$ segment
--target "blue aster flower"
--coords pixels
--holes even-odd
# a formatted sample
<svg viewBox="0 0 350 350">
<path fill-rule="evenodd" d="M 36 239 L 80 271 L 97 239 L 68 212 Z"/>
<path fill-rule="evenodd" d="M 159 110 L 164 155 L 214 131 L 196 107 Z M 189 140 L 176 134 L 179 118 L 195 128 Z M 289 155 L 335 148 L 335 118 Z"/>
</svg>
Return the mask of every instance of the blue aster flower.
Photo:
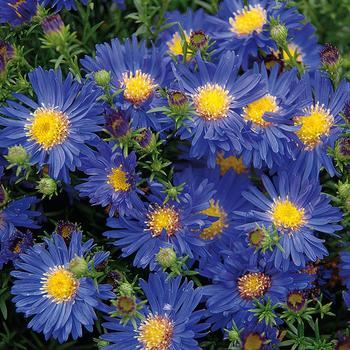
<svg viewBox="0 0 350 350">
<path fill-rule="evenodd" d="M 245 70 L 248 66 L 250 60 L 256 58 L 260 49 L 267 54 L 271 48 L 277 49 L 275 42 L 271 39 L 269 22 L 272 17 L 277 19 L 289 29 L 297 28 L 301 26 L 301 22 L 304 17 L 298 13 L 295 7 L 287 8 L 273 0 L 250 0 L 248 8 L 243 0 L 225 0 L 221 3 L 218 16 L 211 16 L 209 20 L 217 27 L 212 37 L 218 41 L 218 47 L 225 49 L 236 51 L 242 61 Z"/>
<path fill-rule="evenodd" d="M 76 4 L 76 0 L 40 0 L 41 4 L 46 7 L 48 6 L 49 7 L 58 11 L 60 11 L 63 9 L 71 10 L 72 9 L 76 10 L 77 8 Z M 83 5 L 87 5 L 87 0 L 79 0 Z"/>
<path fill-rule="evenodd" d="M 165 14 L 166 19 L 166 23 L 173 23 L 173 26 L 165 30 L 160 34 L 159 39 L 160 44 L 163 44 L 165 41 L 166 49 L 170 55 L 175 56 L 183 56 L 183 44 L 182 39 L 180 34 L 179 23 L 184 32 L 186 39 L 187 46 L 190 42 L 190 38 L 192 33 L 198 31 L 202 31 L 206 34 L 210 34 L 211 30 L 215 27 L 207 21 L 208 15 L 201 9 L 194 11 L 189 8 L 185 14 L 178 12 L 180 11 L 169 12 Z"/>
<path fill-rule="evenodd" d="M 232 322 L 239 323 L 253 320 L 254 316 L 248 311 L 254 307 L 254 303 L 256 299 L 263 301 L 271 300 L 272 304 L 285 302 L 289 290 L 300 289 L 306 288 L 310 280 L 309 276 L 300 274 L 296 269 L 291 269 L 286 272 L 281 271 L 275 268 L 268 258 L 261 257 L 251 249 L 237 249 L 233 251 L 231 250 L 222 251 L 220 260 L 214 261 L 210 265 L 209 263 L 199 272 L 212 280 L 212 284 L 204 287 L 203 292 L 207 299 L 207 308 L 210 313 L 217 316 L 218 325 L 224 326 L 226 325 L 230 326 Z M 214 329 L 218 327 L 214 325 Z"/>
<path fill-rule="evenodd" d="M 33 16 L 35 16 L 37 12 L 37 0 L 0 0 L 0 23 L 8 23 L 12 26 L 17 26 L 22 24 L 31 20 Z"/>
<path fill-rule="evenodd" d="M 185 256 L 194 257 L 194 252 L 199 255 L 205 254 L 206 241 L 200 238 L 199 231 L 208 225 L 217 218 L 211 218 L 201 212 L 209 207 L 209 201 L 213 193 L 213 185 L 209 183 L 206 179 L 197 185 L 192 180 L 192 175 L 188 172 L 181 174 L 176 174 L 174 178 L 174 185 L 186 184 L 182 192 L 178 198 L 179 201 L 173 200 L 166 201 L 166 190 L 163 185 L 155 183 L 151 184 L 151 191 L 143 207 L 137 212 L 117 219 L 111 218 L 107 221 L 107 225 L 113 229 L 104 233 L 104 235 L 114 240 L 113 244 L 118 247 L 122 248 L 122 257 L 130 256 L 135 252 L 134 266 L 145 268 L 149 265 L 152 270 L 156 267 L 156 254 L 159 252 L 160 248 L 173 247 L 178 256 Z"/>
<path fill-rule="evenodd" d="M 34 219 L 41 215 L 38 211 L 31 210 L 31 206 L 35 204 L 38 200 L 34 197 L 22 197 L 24 198 L 12 200 L 6 207 L 0 210 L 0 242 L 9 239 L 16 232 L 16 228 L 33 228 L 31 229 L 39 228 Z"/>
<path fill-rule="evenodd" d="M 0 147 L 7 147 L 22 144 L 30 155 L 32 164 L 37 164 L 41 167 L 48 164 L 49 174 L 53 179 L 61 179 L 66 182 L 70 181 L 69 170 L 74 171 L 76 167 L 81 165 L 81 155 L 91 156 L 92 152 L 87 144 L 98 138 L 94 133 L 102 129 L 99 125 L 104 123 L 101 115 L 103 111 L 102 104 L 95 101 L 101 93 L 93 89 L 93 83 L 81 84 L 74 80 L 71 73 L 64 81 L 60 71 L 56 72 L 52 70 L 46 71 L 41 68 L 37 68 L 28 75 L 34 91 L 37 96 L 37 102 L 21 94 L 13 94 L 22 104 L 12 101 L 8 101 L 8 106 L 0 108 L 0 125 L 5 127 L 0 133 Z"/>
<path fill-rule="evenodd" d="M 95 309 L 105 310 L 101 300 L 115 297 L 111 290 L 112 286 L 101 284 L 97 286 L 92 278 L 84 277 L 84 273 L 92 267 L 92 262 L 96 265 L 106 258 L 106 254 L 97 253 L 92 257 L 92 261 L 88 262 L 87 257 L 93 244 L 93 239 L 82 244 L 82 234 L 74 232 L 68 247 L 61 236 L 54 234 L 51 239 L 45 239 L 45 245 L 36 244 L 25 253 L 20 255 L 20 259 L 15 262 L 15 270 L 10 273 L 15 279 L 11 292 L 14 296 L 13 301 L 16 305 L 17 312 L 24 313 L 26 317 L 33 317 L 27 326 L 37 332 L 42 332 L 46 339 L 53 338 L 62 343 L 66 341 L 70 335 L 75 339 L 82 336 L 82 325 L 91 333 L 96 318 Z M 77 272 L 83 271 L 79 276 Z"/>
<path fill-rule="evenodd" d="M 5 239 L 0 242 L 0 269 L 3 264 L 8 263 L 10 261 L 14 261 L 18 259 L 20 254 L 25 253 L 27 249 L 33 245 L 33 237 L 32 232 L 28 231 L 24 233 L 17 230 Z"/>
<path fill-rule="evenodd" d="M 167 73 L 167 63 L 163 58 L 161 52 L 155 47 L 148 49 L 144 41 L 139 43 L 134 35 L 132 40 L 127 39 L 123 45 L 118 39 L 113 39 L 110 44 L 106 43 L 97 45 L 95 58 L 86 56 L 81 62 L 87 71 L 93 75 L 93 73 L 101 70 L 105 70 L 111 73 L 111 85 L 113 91 L 122 90 L 118 97 L 117 103 L 130 114 L 132 126 L 135 128 L 151 127 L 158 131 L 167 127 L 171 124 L 171 120 L 159 113 L 147 113 L 150 109 L 164 105 L 165 101 L 158 93 L 157 89 L 166 85 L 165 79 L 171 80 L 171 76 Z"/>
<path fill-rule="evenodd" d="M 178 65 L 174 70 L 181 89 L 188 94 L 190 100 L 193 104 L 195 111 L 191 119 L 186 120 L 178 133 L 182 139 L 188 139 L 192 142 L 189 157 L 196 158 L 207 157 L 208 166 L 213 168 L 215 164 L 216 154 L 220 152 L 241 152 L 242 144 L 246 144 L 245 138 L 242 134 L 244 123 L 238 113 L 238 109 L 259 98 L 265 94 L 265 88 L 261 82 L 261 75 L 249 71 L 238 77 L 237 56 L 232 52 L 225 52 L 217 65 L 205 62 L 197 56 L 198 71 L 194 72 L 184 65 Z"/>
<path fill-rule="evenodd" d="M 258 227 L 264 227 L 271 231 L 275 229 L 280 237 L 279 243 L 283 247 L 283 251 L 275 247 L 273 259 L 276 267 L 288 268 L 290 260 L 297 266 L 304 266 L 307 261 L 314 261 L 327 255 L 327 249 L 323 246 L 324 241 L 316 236 L 316 232 L 331 234 L 343 228 L 338 223 L 342 216 L 340 210 L 331 206 L 329 197 L 321 192 L 321 187 L 317 177 L 309 179 L 299 172 L 294 171 L 291 167 L 287 173 L 283 171 L 271 180 L 264 174 L 261 179 L 266 191 L 266 195 L 256 188 L 252 186 L 248 192 L 243 192 L 243 196 L 256 207 L 249 212 L 236 212 L 242 219 L 242 224 L 238 227 L 247 232 L 252 232 Z"/>
<path fill-rule="evenodd" d="M 193 283 L 186 280 L 182 281 L 180 276 L 170 280 L 164 273 L 159 273 L 155 274 L 150 274 L 148 281 L 140 280 L 140 285 L 150 305 L 140 311 L 145 319 L 136 318 L 136 329 L 129 323 L 123 326 L 118 318 L 107 318 L 108 321 L 102 325 L 110 332 L 101 336 L 102 339 L 111 343 L 111 345 L 101 348 L 105 350 L 116 350 L 122 348 L 123 350 L 148 349 L 187 350 L 201 349 L 200 348 L 196 339 L 203 336 L 203 332 L 208 328 L 208 324 L 200 322 L 205 315 L 204 310 L 197 310 L 197 307 L 201 300 L 202 294 L 200 288 L 194 289 Z"/>
<path fill-rule="evenodd" d="M 248 165 L 252 164 L 256 168 L 261 168 L 264 164 L 271 168 L 276 164 L 283 164 L 288 158 L 292 159 L 294 152 L 294 144 L 297 139 L 295 132 L 298 128 L 293 123 L 292 117 L 301 113 L 303 108 L 307 102 L 302 99 L 305 88 L 303 83 L 298 80 L 296 70 L 287 71 L 279 74 L 280 66 L 275 64 L 268 75 L 266 67 L 262 64 L 260 68 L 256 64 L 254 69 L 256 73 L 261 72 L 264 82 L 267 87 L 267 91 L 265 95 L 245 106 L 242 111 L 241 115 L 246 124 L 247 128 L 246 132 L 252 135 L 251 149 L 244 149 L 242 153 L 243 162 Z"/>
<path fill-rule="evenodd" d="M 334 91 L 332 83 L 329 78 L 323 76 L 319 71 L 314 73 L 305 75 L 304 79 L 306 86 L 305 91 L 308 102 L 304 108 L 302 115 L 294 115 L 294 124 L 300 128 L 295 132 L 298 137 L 298 152 L 296 156 L 301 158 L 301 162 L 312 165 L 316 168 L 324 167 L 332 177 L 336 172 L 332 162 L 332 158 L 328 153 L 329 147 L 334 148 L 335 142 L 340 136 L 342 132 L 340 125 L 343 118 L 339 115 L 343 110 L 348 97 L 349 84 L 343 80 L 339 85 L 336 91 Z"/>
<path fill-rule="evenodd" d="M 100 205 L 104 207 L 109 206 L 109 215 L 113 216 L 117 210 L 120 215 L 124 215 L 128 212 L 142 207 L 142 203 L 138 196 L 143 192 L 137 189 L 136 185 L 140 180 L 135 171 L 136 165 L 136 156 L 134 152 L 125 157 L 119 148 L 113 151 L 113 145 L 101 142 L 96 145 L 98 152 L 94 152 L 94 156 L 82 159 L 82 165 L 81 170 L 89 177 L 84 179 L 84 182 L 76 187 L 82 197 L 87 196 L 90 198 L 90 203 L 94 205 Z"/>
</svg>

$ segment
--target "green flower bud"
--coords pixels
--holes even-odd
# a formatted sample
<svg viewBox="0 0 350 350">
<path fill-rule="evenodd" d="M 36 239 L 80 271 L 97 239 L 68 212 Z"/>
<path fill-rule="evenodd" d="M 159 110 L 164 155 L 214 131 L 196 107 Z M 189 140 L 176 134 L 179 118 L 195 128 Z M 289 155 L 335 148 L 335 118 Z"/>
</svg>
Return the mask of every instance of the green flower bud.
<svg viewBox="0 0 350 350">
<path fill-rule="evenodd" d="M 240 338 L 240 334 L 238 330 L 236 329 L 231 329 L 228 334 L 229 341 L 234 343 L 238 341 Z"/>
<path fill-rule="evenodd" d="M 160 248 L 160 249 L 156 256 L 156 260 L 161 267 L 166 268 L 173 266 L 176 261 L 177 258 L 176 253 L 173 248 Z"/>
<path fill-rule="evenodd" d="M 57 184 L 55 180 L 47 176 L 44 176 L 37 184 L 36 190 L 37 189 L 39 193 L 41 193 L 44 197 L 47 196 L 51 198 L 54 194 L 57 194 Z"/>
<path fill-rule="evenodd" d="M 88 271 L 88 264 L 84 257 L 76 256 L 69 264 L 69 270 L 78 278 L 85 276 Z"/>
<path fill-rule="evenodd" d="M 122 282 L 119 287 L 119 291 L 120 295 L 129 296 L 133 295 L 134 293 L 133 287 L 130 283 L 126 282 Z"/>
<path fill-rule="evenodd" d="M 287 42 L 288 30 L 285 25 L 278 23 L 279 24 L 272 25 L 270 32 L 271 37 L 279 46 L 283 46 L 286 45 Z"/>
<path fill-rule="evenodd" d="M 11 165 L 22 166 L 28 165 L 29 163 L 30 156 L 22 145 L 17 145 L 8 148 L 8 154 L 4 156 L 5 158 Z"/>
<path fill-rule="evenodd" d="M 109 85 L 111 78 L 111 73 L 105 70 L 100 70 L 94 73 L 94 77 L 96 84 L 103 87 Z"/>
<path fill-rule="evenodd" d="M 97 345 L 98 348 L 100 349 L 110 345 L 111 344 L 107 341 L 102 340 L 98 339 L 95 339 L 95 341 Z"/>
<path fill-rule="evenodd" d="M 350 198 L 350 184 L 348 183 L 341 183 L 339 184 L 338 185 L 338 193 L 340 198 L 344 200 L 348 198 Z"/>
</svg>

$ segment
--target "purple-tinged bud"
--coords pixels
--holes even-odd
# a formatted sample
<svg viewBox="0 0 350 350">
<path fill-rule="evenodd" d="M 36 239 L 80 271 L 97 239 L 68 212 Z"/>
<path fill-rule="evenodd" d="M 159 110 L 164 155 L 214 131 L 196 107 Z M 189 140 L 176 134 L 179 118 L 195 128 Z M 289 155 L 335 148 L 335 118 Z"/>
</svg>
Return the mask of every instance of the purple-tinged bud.
<svg viewBox="0 0 350 350">
<path fill-rule="evenodd" d="M 108 108 L 106 111 L 105 118 L 105 127 L 108 132 L 114 137 L 119 138 L 125 136 L 129 131 L 129 119 L 127 115 L 126 116 L 126 112 L 120 109 L 115 110 L 115 109 Z"/>
<path fill-rule="evenodd" d="M 188 103 L 188 99 L 186 95 L 182 92 L 173 90 L 175 91 L 172 91 L 168 92 L 168 99 L 169 105 L 173 106 L 177 106 L 179 107 L 183 106 Z"/>
<path fill-rule="evenodd" d="M 201 30 L 197 30 L 199 31 L 193 31 L 190 35 L 190 40 L 189 38 L 190 46 L 193 48 L 195 48 L 199 50 L 205 48 L 207 45 L 209 41 L 209 39 L 207 35 Z"/>
<path fill-rule="evenodd" d="M 107 283 L 108 283 L 112 285 L 114 289 L 118 287 L 118 286 L 121 282 L 123 279 L 123 275 L 118 271 L 110 271 L 107 275 Z"/>
<path fill-rule="evenodd" d="M 66 242 L 70 241 L 71 235 L 72 237 L 73 232 L 81 232 L 81 228 L 80 227 L 77 223 L 73 223 L 69 221 L 65 221 L 61 220 L 59 221 L 58 221 L 55 233 L 63 237 L 63 238 Z"/>
<path fill-rule="evenodd" d="M 339 138 L 341 139 L 337 140 L 335 147 L 335 158 L 339 161 L 346 163 L 350 162 L 350 139 L 348 138 Z"/>
<path fill-rule="evenodd" d="M 124 317 L 133 315 L 136 310 L 137 305 L 136 302 L 135 297 L 131 296 L 127 296 L 121 295 L 123 296 L 119 296 L 116 300 L 116 306 L 118 313 L 120 313 Z"/>
<path fill-rule="evenodd" d="M 6 71 L 6 68 L 9 61 L 13 58 L 14 54 L 14 49 L 12 45 L 4 41 L 0 40 L 0 74 Z"/>
<path fill-rule="evenodd" d="M 337 64 L 338 61 L 340 56 L 338 49 L 333 45 L 329 43 L 327 43 L 322 49 L 320 53 L 321 61 L 322 64 L 325 65 L 329 65 L 333 66 L 333 65 Z"/>
<path fill-rule="evenodd" d="M 45 34 L 49 35 L 53 33 L 56 33 L 61 32 L 64 27 L 64 24 L 60 15 L 59 14 L 55 14 L 55 15 L 48 16 L 43 19 L 42 24 L 42 28 Z"/>
<path fill-rule="evenodd" d="M 287 305 L 290 310 L 294 312 L 297 312 L 301 310 L 306 304 L 306 300 L 305 295 L 303 292 L 304 291 L 290 291 L 287 298 Z"/>
<path fill-rule="evenodd" d="M 152 132 L 149 130 L 151 129 L 146 129 L 142 131 L 140 135 L 136 137 L 136 141 L 142 148 L 146 148 L 151 144 L 152 138 Z"/>
</svg>

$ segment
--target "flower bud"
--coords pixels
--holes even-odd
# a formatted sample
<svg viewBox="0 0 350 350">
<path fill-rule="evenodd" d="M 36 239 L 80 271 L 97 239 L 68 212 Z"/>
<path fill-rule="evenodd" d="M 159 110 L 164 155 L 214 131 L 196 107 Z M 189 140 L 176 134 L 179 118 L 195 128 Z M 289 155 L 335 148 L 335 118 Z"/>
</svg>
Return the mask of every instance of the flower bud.
<svg viewBox="0 0 350 350">
<path fill-rule="evenodd" d="M 85 276 L 88 271 L 88 264 L 84 257 L 76 256 L 69 264 L 69 270 L 78 278 Z"/>
<path fill-rule="evenodd" d="M 153 135 L 150 129 L 146 129 L 142 131 L 139 136 L 136 137 L 135 140 L 139 145 L 142 148 L 147 150 L 151 145 L 152 143 Z"/>
<path fill-rule="evenodd" d="M 209 39 L 207 35 L 201 30 L 197 30 L 199 31 L 193 31 L 190 35 L 190 37 L 189 42 L 191 47 L 196 49 L 200 50 L 206 47 L 209 41 Z"/>
<path fill-rule="evenodd" d="M 109 84 L 111 80 L 111 74 L 109 71 L 103 70 L 99 70 L 94 73 L 94 79 L 97 85 L 104 87 L 109 85 Z"/>
<path fill-rule="evenodd" d="M 234 342 L 234 343 L 238 341 L 240 338 L 240 334 L 238 330 L 236 329 L 231 329 L 228 334 L 228 337 L 230 342 Z"/>
<path fill-rule="evenodd" d="M 322 49 L 320 53 L 321 61 L 322 64 L 324 65 L 328 65 L 332 66 L 336 65 L 339 60 L 340 55 L 338 49 L 333 45 L 329 43 L 327 43 Z"/>
<path fill-rule="evenodd" d="M 54 194 L 57 194 L 57 184 L 55 180 L 47 176 L 46 176 L 41 179 L 38 181 L 36 189 L 37 189 L 39 193 L 41 193 L 44 197 L 47 196 L 51 198 Z"/>
<path fill-rule="evenodd" d="M 339 161 L 346 163 L 350 161 L 350 139 L 346 138 L 341 138 L 336 142 L 335 149 L 335 158 Z"/>
<path fill-rule="evenodd" d="M 58 221 L 55 233 L 61 236 L 62 236 L 65 241 L 69 241 L 74 231 L 75 232 L 81 232 L 81 229 L 77 223 L 73 223 L 69 221 L 65 221 L 61 220 L 59 221 Z"/>
<path fill-rule="evenodd" d="M 290 291 L 287 298 L 287 305 L 290 310 L 294 312 L 297 312 L 301 310 L 306 304 L 306 299 L 304 294 L 303 291 Z"/>
<path fill-rule="evenodd" d="M 123 295 L 118 297 L 115 304 L 118 312 L 123 316 L 131 316 L 136 310 L 136 301 L 134 297 L 130 296 L 125 296 Z"/>
<path fill-rule="evenodd" d="M 8 148 L 8 154 L 4 156 L 5 158 L 11 165 L 22 166 L 28 165 L 30 157 L 25 148 L 21 145 L 17 145 Z"/>
<path fill-rule="evenodd" d="M 107 283 L 108 283 L 112 285 L 114 289 L 118 287 L 119 283 L 121 282 L 123 277 L 121 273 L 118 271 L 112 271 L 107 274 Z"/>
<path fill-rule="evenodd" d="M 288 30 L 285 25 L 279 23 L 272 26 L 270 32 L 271 38 L 280 46 L 284 46 L 286 43 L 287 42 Z"/>
<path fill-rule="evenodd" d="M 350 184 L 348 183 L 339 183 L 338 186 L 338 193 L 340 198 L 344 200 L 350 198 Z"/>
<path fill-rule="evenodd" d="M 168 102 L 170 106 L 175 106 L 180 107 L 185 105 L 188 103 L 188 99 L 186 95 L 182 92 L 173 90 L 175 91 L 172 91 L 168 92 Z"/>
<path fill-rule="evenodd" d="M 126 296 L 130 296 L 134 294 L 133 286 L 129 283 L 128 282 L 124 282 L 119 285 L 119 294 L 122 295 Z"/>
<path fill-rule="evenodd" d="M 159 265 L 165 269 L 170 267 L 173 266 L 176 261 L 176 253 L 173 248 L 160 248 L 160 249 L 156 256 L 156 260 Z"/>
<path fill-rule="evenodd" d="M 120 109 L 115 110 L 115 109 L 108 108 L 106 111 L 105 118 L 105 127 L 108 132 L 114 137 L 119 138 L 125 136 L 129 131 L 129 119 L 126 114 L 126 112 Z"/>
<path fill-rule="evenodd" d="M 57 33 L 61 32 L 64 27 L 64 24 L 60 15 L 58 14 L 53 14 L 55 15 L 48 16 L 43 19 L 41 24 L 43 30 L 46 35 L 49 35 L 53 33 Z"/>
<path fill-rule="evenodd" d="M 13 58 L 14 54 L 14 50 L 13 46 L 8 43 L 4 41 L 0 40 L 0 75 L 6 71 L 7 65 L 9 61 Z"/>
</svg>

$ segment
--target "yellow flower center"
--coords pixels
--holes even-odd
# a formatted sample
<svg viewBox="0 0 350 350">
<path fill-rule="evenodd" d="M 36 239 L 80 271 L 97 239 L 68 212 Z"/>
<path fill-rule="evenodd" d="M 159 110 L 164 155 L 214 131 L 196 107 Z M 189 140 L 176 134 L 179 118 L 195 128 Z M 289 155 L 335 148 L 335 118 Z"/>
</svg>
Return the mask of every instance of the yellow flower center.
<svg viewBox="0 0 350 350">
<path fill-rule="evenodd" d="M 169 237 L 175 234 L 179 227 L 179 223 L 180 219 L 178 213 L 173 206 L 160 206 L 156 205 L 154 209 L 153 209 L 147 214 L 148 220 L 146 223 L 148 227 L 148 229 L 151 233 L 153 237 L 157 237 L 161 235 L 164 229 L 166 232 L 168 237 Z"/>
<path fill-rule="evenodd" d="M 265 236 L 264 232 L 260 229 L 253 230 L 255 231 L 250 232 L 248 236 L 250 245 L 257 247 L 261 246 L 260 245 L 263 241 L 265 237 Z"/>
<path fill-rule="evenodd" d="M 220 152 L 217 156 L 216 161 L 220 168 L 220 173 L 222 176 L 226 174 L 226 172 L 232 169 L 238 174 L 246 173 L 249 170 L 244 166 L 242 158 L 238 158 L 234 156 L 229 156 L 225 158 L 224 154 Z"/>
<path fill-rule="evenodd" d="M 232 98 L 229 94 L 229 92 L 219 85 L 207 83 L 199 88 L 197 92 L 192 96 L 196 112 L 198 113 L 198 115 L 207 120 L 216 120 L 224 118 L 228 115 L 230 105 Z"/>
<path fill-rule="evenodd" d="M 271 122 L 265 121 L 263 118 L 266 113 L 274 113 L 278 111 L 278 107 L 276 101 L 276 97 L 269 95 L 267 95 L 255 101 L 243 108 L 243 112 L 244 112 L 243 116 L 246 121 L 250 121 L 257 125 L 261 127 L 267 127 L 271 125 Z"/>
<path fill-rule="evenodd" d="M 241 11 L 235 14 L 229 20 L 231 27 L 232 32 L 239 36 L 246 36 L 251 35 L 255 32 L 258 33 L 262 32 L 264 26 L 267 22 L 267 15 L 265 10 L 259 5 L 253 6 L 246 7 Z"/>
<path fill-rule="evenodd" d="M 209 208 L 206 209 L 201 211 L 201 213 L 218 218 L 217 220 L 213 222 L 210 226 L 204 229 L 203 230 L 200 235 L 201 238 L 207 240 L 211 240 L 217 236 L 222 234 L 224 228 L 228 227 L 227 222 L 226 224 L 227 215 L 223 208 L 220 206 L 219 201 L 215 201 L 211 198 Z"/>
<path fill-rule="evenodd" d="M 169 49 L 170 53 L 176 56 L 183 55 L 183 42 L 181 37 L 179 33 L 177 31 L 173 36 L 171 40 L 167 42 L 167 45 Z M 190 42 L 189 36 L 188 36 L 186 32 L 185 31 L 185 35 L 187 46 L 186 59 L 187 61 L 190 57 L 192 52 L 190 50 L 188 46 Z"/>
<path fill-rule="evenodd" d="M 243 350 L 261 350 L 263 347 L 264 343 L 262 337 L 257 333 L 252 333 L 248 334 L 244 341 L 243 346 Z"/>
<path fill-rule="evenodd" d="M 300 129 L 295 132 L 304 145 L 307 150 L 311 150 L 313 149 L 322 142 L 322 136 L 328 136 L 331 128 L 334 124 L 334 119 L 329 110 L 327 110 L 322 106 L 317 104 L 305 110 L 306 115 L 302 116 L 298 116 L 294 118 L 295 125 L 300 125 Z"/>
<path fill-rule="evenodd" d="M 43 286 L 42 290 L 46 292 L 48 297 L 52 299 L 56 303 L 61 303 L 69 301 L 74 297 L 79 286 L 79 280 L 76 279 L 73 274 L 62 266 L 58 266 L 51 270 L 51 272 L 45 273 L 42 282 Z"/>
<path fill-rule="evenodd" d="M 122 170 L 122 165 L 121 165 L 117 168 L 113 168 L 111 172 L 107 177 L 107 183 L 111 185 L 116 192 L 119 191 L 127 191 L 130 189 L 131 185 L 128 183 L 127 178 L 127 173 Z"/>
<path fill-rule="evenodd" d="M 293 44 L 289 44 L 288 47 L 290 53 L 294 58 L 296 54 L 297 55 L 296 59 L 298 63 L 302 63 L 302 55 L 301 51 L 299 47 Z M 286 51 L 284 49 L 282 52 L 282 57 L 284 61 L 289 62 L 290 60 L 290 59 Z"/>
<path fill-rule="evenodd" d="M 30 119 L 28 124 L 24 127 L 27 129 L 27 136 L 41 146 L 43 149 L 48 150 L 55 146 L 63 143 L 66 139 L 69 133 L 69 121 L 66 115 L 62 112 L 58 110 L 53 108 L 49 108 L 41 107 L 36 110 L 33 114 L 33 118 Z"/>
<path fill-rule="evenodd" d="M 298 230 L 305 222 L 304 215 L 305 211 L 303 208 L 299 208 L 288 199 L 278 200 L 274 203 L 271 214 L 271 218 L 273 223 L 277 228 L 282 229 L 287 229 L 293 231 Z"/>
<path fill-rule="evenodd" d="M 127 72 L 123 73 L 122 81 L 121 83 L 124 90 L 124 95 L 125 99 L 134 104 L 139 105 L 146 101 L 150 97 L 154 91 L 156 87 L 156 85 L 150 75 L 142 72 L 141 70 L 136 70 L 135 75 L 131 72 L 127 73 Z"/>
<path fill-rule="evenodd" d="M 143 344 L 142 350 L 167 350 L 170 348 L 173 336 L 173 323 L 167 317 L 161 316 L 149 316 L 140 326 L 138 331 L 139 335 L 137 337 L 138 341 Z"/>
<path fill-rule="evenodd" d="M 260 272 L 249 272 L 239 277 L 237 285 L 240 295 L 243 299 L 249 299 L 258 298 L 264 295 L 271 285 L 271 277 Z"/>
</svg>

